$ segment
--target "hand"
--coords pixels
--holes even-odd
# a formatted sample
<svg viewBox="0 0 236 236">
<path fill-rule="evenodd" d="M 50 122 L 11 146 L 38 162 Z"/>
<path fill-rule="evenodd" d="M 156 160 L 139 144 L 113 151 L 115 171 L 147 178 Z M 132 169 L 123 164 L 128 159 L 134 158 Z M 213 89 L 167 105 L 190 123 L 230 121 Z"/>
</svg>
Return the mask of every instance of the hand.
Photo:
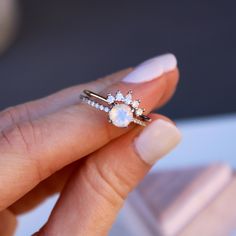
<svg viewBox="0 0 236 236">
<path fill-rule="evenodd" d="M 0 113 L 0 212 L 0 235 L 9 235 L 14 231 L 16 220 L 15 216 L 31 209 L 39 204 L 49 196 L 57 192 L 61 193 L 59 200 L 54 208 L 48 221 L 36 235 L 106 235 L 129 192 L 133 189 L 149 170 L 152 164 L 176 146 L 180 139 L 179 132 L 169 119 L 159 115 L 152 114 L 152 123 L 145 128 L 132 125 L 128 128 L 118 128 L 108 123 L 107 119 L 104 113 L 78 101 L 79 95 L 85 88 L 104 95 L 110 92 L 120 90 L 125 92 L 132 88 L 134 96 L 141 99 L 142 105 L 148 112 L 165 104 L 174 93 L 178 80 L 178 72 L 175 59 L 173 55 L 168 54 L 148 61 L 142 64 L 134 70 L 130 69 L 124 70 L 93 82 L 66 89 L 44 98 L 6 109 Z"/>
</svg>

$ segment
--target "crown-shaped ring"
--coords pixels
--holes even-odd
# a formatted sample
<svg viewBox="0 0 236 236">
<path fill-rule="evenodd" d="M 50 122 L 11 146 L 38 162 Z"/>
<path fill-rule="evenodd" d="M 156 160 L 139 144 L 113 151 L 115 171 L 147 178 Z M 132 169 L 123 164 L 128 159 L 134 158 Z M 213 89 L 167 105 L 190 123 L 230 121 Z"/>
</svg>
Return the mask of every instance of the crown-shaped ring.
<svg viewBox="0 0 236 236">
<path fill-rule="evenodd" d="M 151 120 L 149 117 L 144 115 L 145 109 L 139 107 L 140 103 L 140 100 L 133 100 L 132 95 L 132 90 L 129 90 L 127 94 L 125 95 L 119 90 L 113 95 L 109 93 L 106 97 L 100 96 L 101 95 L 95 93 L 88 90 L 84 90 L 85 95 L 81 95 L 81 99 L 88 104 L 96 108 L 97 109 L 104 111 L 108 113 L 108 118 L 109 122 L 118 127 L 127 127 L 131 122 L 144 126 L 146 126 L 146 122 Z M 99 103 L 92 99 L 91 98 L 99 99 L 103 102 L 107 103 L 107 105 L 102 105 L 104 104 Z"/>
</svg>

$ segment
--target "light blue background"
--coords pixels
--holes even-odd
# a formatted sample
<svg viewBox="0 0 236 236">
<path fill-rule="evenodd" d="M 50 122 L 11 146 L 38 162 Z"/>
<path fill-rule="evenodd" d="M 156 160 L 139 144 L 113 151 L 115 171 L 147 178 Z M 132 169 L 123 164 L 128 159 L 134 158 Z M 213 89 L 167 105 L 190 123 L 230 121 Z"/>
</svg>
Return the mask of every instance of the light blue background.
<svg viewBox="0 0 236 236">
<path fill-rule="evenodd" d="M 178 168 L 188 166 L 202 165 L 214 162 L 224 162 L 236 168 L 236 114 L 228 115 L 214 117 L 209 117 L 197 119 L 185 120 L 181 120 L 177 122 L 178 127 L 182 130 L 183 138 L 182 143 L 170 154 L 153 167 L 152 171 L 158 171 L 158 169 L 173 168 Z M 46 201 L 44 204 L 35 210 L 19 217 L 19 225 L 17 231 L 16 236 L 21 236 L 30 235 L 41 227 L 47 219 L 52 208 L 58 196 L 54 196 Z M 121 212 L 119 217 L 111 232 L 111 236 L 128 235 L 129 229 L 122 228 L 122 219 L 125 213 L 125 208 Z M 127 230 L 127 232 L 123 231 Z"/>
</svg>

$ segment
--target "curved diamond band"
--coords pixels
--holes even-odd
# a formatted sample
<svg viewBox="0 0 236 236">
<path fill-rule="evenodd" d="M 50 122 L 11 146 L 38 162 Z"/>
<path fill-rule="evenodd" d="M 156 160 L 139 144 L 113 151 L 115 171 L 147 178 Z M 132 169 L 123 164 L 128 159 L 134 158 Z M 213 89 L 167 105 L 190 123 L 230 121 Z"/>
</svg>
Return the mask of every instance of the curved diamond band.
<svg viewBox="0 0 236 236">
<path fill-rule="evenodd" d="M 146 126 L 146 122 L 151 121 L 150 117 L 143 114 L 145 109 L 139 108 L 140 100 L 132 100 L 132 91 L 130 90 L 125 97 L 120 91 L 116 92 L 115 96 L 108 94 L 107 97 L 104 97 L 88 90 L 83 90 L 84 94 L 80 95 L 80 99 L 87 104 L 97 109 L 108 113 L 108 118 L 109 122 L 118 127 L 126 127 L 132 122 L 142 126 Z M 95 101 L 99 99 L 102 103 Z"/>
</svg>

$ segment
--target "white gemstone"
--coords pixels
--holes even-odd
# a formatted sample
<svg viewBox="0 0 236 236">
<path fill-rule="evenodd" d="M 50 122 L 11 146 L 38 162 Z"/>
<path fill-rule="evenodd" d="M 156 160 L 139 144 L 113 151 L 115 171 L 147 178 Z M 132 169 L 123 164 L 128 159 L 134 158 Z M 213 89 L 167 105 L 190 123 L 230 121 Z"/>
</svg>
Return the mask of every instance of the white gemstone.
<svg viewBox="0 0 236 236">
<path fill-rule="evenodd" d="M 109 118 L 114 125 L 118 127 L 127 127 L 133 120 L 133 114 L 130 107 L 128 105 L 124 104 L 116 104 L 109 112 Z"/>
<path fill-rule="evenodd" d="M 125 98 L 124 100 L 127 105 L 128 103 L 128 105 L 132 103 L 132 97 L 131 93 L 128 93 Z"/>
<path fill-rule="evenodd" d="M 107 98 L 108 105 L 109 104 L 110 104 L 114 103 L 115 99 L 115 97 L 109 94 Z"/>
<path fill-rule="evenodd" d="M 104 106 L 102 105 L 100 105 L 99 109 L 102 110 L 104 109 Z"/>
<path fill-rule="evenodd" d="M 115 100 L 118 101 L 124 101 L 124 96 L 123 95 L 119 90 L 116 94 Z"/>
<path fill-rule="evenodd" d="M 107 107 L 105 107 L 104 110 L 105 112 L 109 112 L 109 108 Z"/>
<path fill-rule="evenodd" d="M 139 116 L 143 114 L 143 109 L 140 108 L 136 110 L 135 113 L 138 117 Z"/>
<path fill-rule="evenodd" d="M 132 106 L 135 108 L 139 108 L 138 107 L 140 103 L 140 101 L 138 100 L 136 100 L 132 102 Z"/>
<path fill-rule="evenodd" d="M 91 106 L 94 106 L 95 104 L 95 102 L 93 101 L 91 101 Z"/>
<path fill-rule="evenodd" d="M 100 106 L 97 102 L 95 105 L 95 108 L 99 109 L 99 105 Z"/>
</svg>

